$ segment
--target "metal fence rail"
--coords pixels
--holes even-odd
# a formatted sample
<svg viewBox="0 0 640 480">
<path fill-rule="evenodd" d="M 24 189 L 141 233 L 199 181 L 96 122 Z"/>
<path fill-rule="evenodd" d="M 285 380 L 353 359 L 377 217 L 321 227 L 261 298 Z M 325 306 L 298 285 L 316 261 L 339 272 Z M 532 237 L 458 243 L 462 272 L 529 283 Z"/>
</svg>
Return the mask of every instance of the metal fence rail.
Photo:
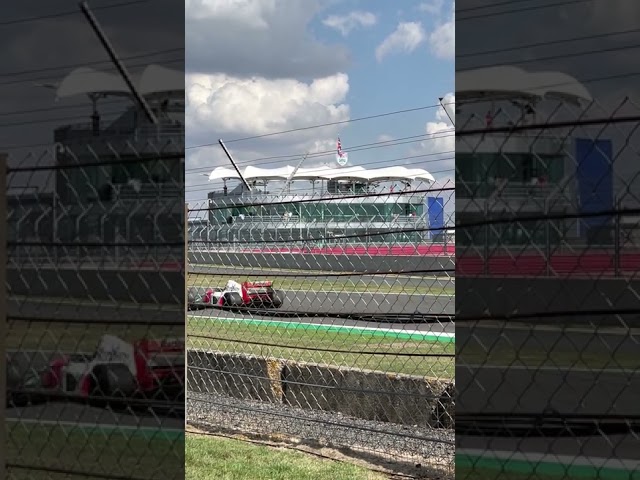
<svg viewBox="0 0 640 480">
<path fill-rule="evenodd" d="M 230 250 L 227 241 L 214 234 L 229 229 L 230 221 L 215 222 L 218 211 L 226 211 L 234 204 L 218 198 L 215 203 L 190 204 L 190 263 L 187 282 L 191 307 L 188 323 L 188 423 L 209 431 L 261 436 L 289 443 L 340 449 L 396 472 L 453 476 L 454 344 L 453 324 L 454 300 L 453 257 L 440 242 L 399 239 L 392 223 L 367 239 L 337 244 L 317 231 L 305 233 L 293 243 L 290 239 L 236 242 Z M 386 196 L 388 204 L 401 206 L 412 193 L 400 192 Z M 452 188 L 423 193 L 452 201 Z M 268 237 L 280 238 L 279 224 L 271 223 Z M 357 203 L 347 197 L 338 203 L 343 211 Z M 425 221 L 414 233 L 422 236 L 430 231 Z M 365 225 L 355 217 L 347 225 L 356 229 Z M 295 198 L 284 205 L 292 210 L 300 206 Z M 209 239 L 204 242 L 197 229 L 205 230 Z M 360 205 L 369 198 L 363 194 L 355 199 Z M 233 228 L 242 229 L 242 222 L 233 222 Z M 423 247 L 438 253 L 424 255 Z M 247 206 L 261 207 L 256 200 Z"/>
</svg>

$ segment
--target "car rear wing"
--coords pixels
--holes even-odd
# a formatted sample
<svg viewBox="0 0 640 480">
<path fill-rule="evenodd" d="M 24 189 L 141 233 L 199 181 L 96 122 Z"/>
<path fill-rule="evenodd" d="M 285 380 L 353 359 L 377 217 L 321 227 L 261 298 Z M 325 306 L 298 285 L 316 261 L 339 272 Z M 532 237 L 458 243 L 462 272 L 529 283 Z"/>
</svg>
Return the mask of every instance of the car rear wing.
<svg viewBox="0 0 640 480">
<path fill-rule="evenodd" d="M 251 288 L 271 287 L 274 283 L 271 281 L 266 281 L 248 282 L 248 281 L 243 283 L 243 286 L 248 289 Z"/>
<path fill-rule="evenodd" d="M 180 352 L 184 352 L 186 346 L 184 338 L 168 338 L 170 339 L 156 340 L 141 340 L 137 342 L 137 348 L 148 354 L 151 353 L 161 353 Z"/>
</svg>

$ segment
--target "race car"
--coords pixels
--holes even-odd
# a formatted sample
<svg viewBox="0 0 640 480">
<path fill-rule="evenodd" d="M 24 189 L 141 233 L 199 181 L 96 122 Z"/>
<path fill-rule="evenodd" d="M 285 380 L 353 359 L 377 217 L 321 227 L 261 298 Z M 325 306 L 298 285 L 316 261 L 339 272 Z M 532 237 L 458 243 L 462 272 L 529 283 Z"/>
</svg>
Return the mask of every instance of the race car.
<svg viewBox="0 0 640 480">
<path fill-rule="evenodd" d="M 188 287 L 188 309 L 191 310 L 217 306 L 238 308 L 243 307 L 249 307 L 280 308 L 283 302 L 283 297 L 282 293 L 274 289 L 272 282 L 268 281 L 256 282 L 247 282 L 239 283 L 233 280 L 229 280 L 224 288 Z"/>
<path fill-rule="evenodd" d="M 185 339 L 176 339 L 157 341 L 145 339 L 130 343 L 114 335 L 103 335 L 96 351 L 93 355 L 77 354 L 63 355 L 53 359 L 40 376 L 43 390 L 72 395 L 83 399 L 104 402 L 133 398 L 155 400 L 160 407 L 163 402 L 170 404 L 184 399 L 185 359 Z"/>
</svg>

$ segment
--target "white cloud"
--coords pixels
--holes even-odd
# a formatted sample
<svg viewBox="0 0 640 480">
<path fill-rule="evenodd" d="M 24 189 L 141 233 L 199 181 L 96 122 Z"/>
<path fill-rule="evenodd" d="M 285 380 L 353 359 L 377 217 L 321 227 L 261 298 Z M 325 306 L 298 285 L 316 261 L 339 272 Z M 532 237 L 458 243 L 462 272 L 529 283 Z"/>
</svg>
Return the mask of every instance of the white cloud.
<svg viewBox="0 0 640 480">
<path fill-rule="evenodd" d="M 347 36 L 352 30 L 358 27 L 369 27 L 375 25 L 377 21 L 376 17 L 372 12 L 354 11 L 342 16 L 336 15 L 332 15 L 323 20 L 323 24 L 328 27 L 339 31 L 343 36 Z"/>
<path fill-rule="evenodd" d="M 185 35 L 186 55 L 186 68 L 189 73 L 213 73 L 224 72 L 230 75 L 245 77 L 257 76 L 269 78 L 316 78 L 330 75 L 346 69 L 350 61 L 348 50 L 344 45 L 324 44 L 310 34 L 308 26 L 311 21 L 322 12 L 324 2 L 320 0 L 215 0 L 187 0 L 185 6 L 186 25 Z"/>
<path fill-rule="evenodd" d="M 390 135 L 386 134 L 382 134 L 377 137 L 377 142 L 388 142 L 393 140 L 393 137 Z"/>
<path fill-rule="evenodd" d="M 221 189 L 221 182 L 209 182 L 205 175 L 218 166 L 231 167 L 228 159 L 217 142 L 218 138 L 228 139 L 276 132 L 325 123 L 349 120 L 349 107 L 344 102 L 348 89 L 348 76 L 340 74 L 306 83 L 289 79 L 273 80 L 261 78 L 243 79 L 222 75 L 199 75 L 187 75 L 186 82 L 187 118 L 187 145 L 211 145 L 187 150 L 186 165 L 186 180 L 188 201 L 203 201 L 209 191 Z M 298 164 L 304 155 L 334 150 L 339 124 L 321 128 L 296 132 L 248 141 L 226 144 L 241 170 L 250 165 L 272 168 Z M 306 158 L 303 166 L 314 166 L 333 162 L 333 155 Z M 282 186 L 277 182 L 271 182 L 270 187 L 276 191 Z"/>
<path fill-rule="evenodd" d="M 223 19 L 244 24 L 252 28 L 264 29 L 268 27 L 267 19 L 267 15 L 275 10 L 276 4 L 275 0 L 185 0 L 185 10 L 186 20 L 198 20 L 216 18 Z"/>
<path fill-rule="evenodd" d="M 348 120 L 350 111 L 345 101 L 349 88 L 348 76 L 342 73 L 305 83 L 292 79 L 238 78 L 223 74 L 206 75 L 198 74 L 187 75 L 186 82 L 187 120 L 188 144 L 204 143 L 197 140 L 210 139 L 213 134 L 227 137 L 260 135 L 314 125 Z M 310 131 L 304 131 L 283 135 L 289 142 L 291 138 L 312 138 L 316 140 L 319 134 L 324 136 L 328 131 L 315 129 Z"/>
<path fill-rule="evenodd" d="M 398 52 L 409 53 L 415 50 L 426 38 L 424 30 L 420 22 L 408 22 L 404 23 L 399 23 L 395 31 L 388 36 L 375 50 L 376 57 L 379 62 L 387 55 Z"/>
<path fill-rule="evenodd" d="M 453 174 L 452 170 L 455 164 L 454 154 L 455 148 L 455 129 L 448 116 L 447 111 L 455 120 L 455 95 L 452 93 L 447 93 L 443 98 L 442 102 L 445 106 L 447 112 L 441 107 L 436 111 L 434 120 L 426 122 L 425 127 L 425 134 L 426 138 L 422 141 L 411 151 L 411 155 L 430 155 L 426 158 L 429 163 L 428 171 L 441 172 L 444 177 Z M 439 175 L 434 174 L 437 179 Z"/>
<path fill-rule="evenodd" d="M 445 0 L 432 0 L 427 2 L 422 2 L 418 7 L 419 10 L 425 12 L 433 14 L 439 14 L 442 9 Z"/>
<path fill-rule="evenodd" d="M 432 53 L 438 58 L 449 60 L 455 58 L 455 11 L 453 6 L 449 17 L 445 20 L 440 22 L 430 34 L 429 37 L 429 44 Z"/>
</svg>

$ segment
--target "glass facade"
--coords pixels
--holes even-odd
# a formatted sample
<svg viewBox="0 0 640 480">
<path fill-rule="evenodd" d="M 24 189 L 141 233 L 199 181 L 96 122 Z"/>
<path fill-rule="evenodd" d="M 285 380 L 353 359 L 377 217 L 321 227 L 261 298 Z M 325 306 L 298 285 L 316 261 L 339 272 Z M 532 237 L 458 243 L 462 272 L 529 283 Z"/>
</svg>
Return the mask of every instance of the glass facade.
<svg viewBox="0 0 640 480">
<path fill-rule="evenodd" d="M 507 181 L 511 185 L 532 185 L 538 181 L 550 185 L 558 184 L 565 177 L 565 156 L 561 154 L 556 155 L 532 153 L 511 153 L 502 155 L 493 153 L 456 154 L 456 196 L 461 197 L 485 198 L 495 191 L 501 181 Z"/>
<path fill-rule="evenodd" d="M 548 243 L 557 245 L 564 239 L 570 226 L 569 222 L 562 220 L 546 221 L 534 220 L 528 221 L 523 219 L 522 221 L 505 224 L 496 224 L 488 226 L 466 227 L 458 232 L 457 239 L 459 245 L 464 246 L 478 245 L 524 247 L 533 243 L 537 245 L 544 245 Z M 483 214 L 459 214 L 461 225 L 470 225 L 479 224 L 487 219 Z M 527 217 L 523 213 L 522 217 Z"/>
<path fill-rule="evenodd" d="M 220 208 L 212 211 L 212 223 L 226 222 L 229 216 L 238 217 L 242 215 L 255 218 L 295 216 L 305 221 L 336 222 L 354 221 L 365 222 L 387 222 L 398 216 L 423 216 L 425 212 L 425 205 L 421 203 L 350 203 L 346 201 L 338 203 L 320 202 L 282 204 Z"/>
</svg>

